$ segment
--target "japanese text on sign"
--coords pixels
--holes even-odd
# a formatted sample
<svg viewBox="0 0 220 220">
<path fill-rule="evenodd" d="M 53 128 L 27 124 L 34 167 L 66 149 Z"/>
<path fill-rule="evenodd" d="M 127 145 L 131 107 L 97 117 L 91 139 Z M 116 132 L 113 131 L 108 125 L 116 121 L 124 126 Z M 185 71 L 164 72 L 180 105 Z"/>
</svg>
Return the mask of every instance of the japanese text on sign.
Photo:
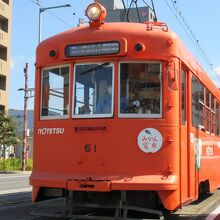
<svg viewBox="0 0 220 220">
<path fill-rule="evenodd" d="M 68 45 L 65 50 L 65 55 L 68 57 L 73 57 L 88 56 L 107 55 L 118 54 L 120 51 L 120 46 L 119 42 L 104 42 L 100 43 L 96 43 L 80 44 Z"/>
</svg>

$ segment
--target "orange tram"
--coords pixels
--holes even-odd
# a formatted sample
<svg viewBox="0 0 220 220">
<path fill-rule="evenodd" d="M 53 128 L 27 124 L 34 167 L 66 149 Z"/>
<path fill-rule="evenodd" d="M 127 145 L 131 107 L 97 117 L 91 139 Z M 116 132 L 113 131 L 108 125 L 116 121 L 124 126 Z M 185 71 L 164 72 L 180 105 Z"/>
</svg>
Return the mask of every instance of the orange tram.
<svg viewBox="0 0 220 220">
<path fill-rule="evenodd" d="M 88 207 L 115 207 L 115 217 L 126 217 L 128 209 L 147 211 L 155 210 L 155 204 L 159 204 L 168 210 L 175 210 L 197 199 L 200 193 L 214 190 L 220 186 L 220 141 L 219 114 L 220 92 L 175 33 L 169 30 L 166 24 L 158 22 L 138 23 L 105 23 L 106 10 L 100 4 L 94 3 L 89 5 L 86 12 L 90 21 L 89 26 L 78 27 L 52 37 L 44 41 L 38 46 L 36 59 L 34 150 L 34 163 L 30 181 L 33 188 L 32 198 L 34 202 L 57 197 L 66 197 L 67 201 L 73 201 L 73 209 L 81 203 Z"/>
</svg>

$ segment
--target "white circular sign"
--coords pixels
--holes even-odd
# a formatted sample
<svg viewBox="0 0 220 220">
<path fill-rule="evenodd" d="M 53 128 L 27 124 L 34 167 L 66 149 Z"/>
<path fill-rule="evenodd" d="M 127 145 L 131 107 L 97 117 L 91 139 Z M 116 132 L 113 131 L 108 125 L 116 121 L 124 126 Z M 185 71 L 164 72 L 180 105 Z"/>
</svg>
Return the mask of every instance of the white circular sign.
<svg viewBox="0 0 220 220">
<path fill-rule="evenodd" d="M 162 136 L 160 132 L 156 129 L 152 128 L 144 128 L 139 134 L 137 139 L 138 145 L 141 150 L 146 153 L 157 153 L 155 152 L 159 151 L 162 146 Z"/>
</svg>

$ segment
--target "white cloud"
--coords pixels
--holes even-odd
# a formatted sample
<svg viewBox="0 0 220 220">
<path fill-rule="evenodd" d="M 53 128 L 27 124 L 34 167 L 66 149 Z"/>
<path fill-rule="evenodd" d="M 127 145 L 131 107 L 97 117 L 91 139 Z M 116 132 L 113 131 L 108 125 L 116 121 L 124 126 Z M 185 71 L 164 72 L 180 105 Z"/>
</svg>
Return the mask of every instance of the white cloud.
<svg viewBox="0 0 220 220">
<path fill-rule="evenodd" d="M 220 66 L 219 66 L 215 68 L 214 67 L 214 71 L 219 77 L 220 75 Z"/>
<path fill-rule="evenodd" d="M 31 62 L 35 62 L 36 60 L 36 58 L 35 57 L 31 57 L 30 60 Z"/>
<path fill-rule="evenodd" d="M 15 57 L 16 56 L 11 56 L 10 61 L 10 70 L 12 70 L 12 71 L 16 69 L 20 64 L 24 63 L 25 58 L 24 57 L 22 54 L 20 55 L 19 55 Z"/>
<path fill-rule="evenodd" d="M 220 66 L 217 66 L 217 68 L 216 66 L 210 74 L 213 81 L 217 87 L 220 87 Z"/>
<path fill-rule="evenodd" d="M 16 66 L 16 60 L 12 58 L 11 57 L 10 64 L 10 68 L 11 70 L 15 70 Z"/>
</svg>

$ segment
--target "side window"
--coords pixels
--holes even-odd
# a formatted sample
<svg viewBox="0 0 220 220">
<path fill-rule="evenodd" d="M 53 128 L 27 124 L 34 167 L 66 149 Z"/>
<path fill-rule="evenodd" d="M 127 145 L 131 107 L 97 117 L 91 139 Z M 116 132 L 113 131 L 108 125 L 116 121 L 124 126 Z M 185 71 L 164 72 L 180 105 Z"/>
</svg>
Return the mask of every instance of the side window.
<svg viewBox="0 0 220 220">
<path fill-rule="evenodd" d="M 198 85 L 198 95 L 199 101 L 198 105 L 199 117 L 199 127 L 204 129 L 204 111 L 205 107 L 204 100 L 204 87 L 200 82 Z"/>
<path fill-rule="evenodd" d="M 209 132 L 210 132 L 210 92 L 207 88 L 206 90 L 206 131 Z"/>
<path fill-rule="evenodd" d="M 203 84 L 201 84 L 193 75 L 192 80 L 192 124 L 194 127 L 198 127 L 202 129 L 204 129 L 204 111 L 205 107 L 204 100 L 204 88 Z"/>
<path fill-rule="evenodd" d="M 216 135 L 220 136 L 219 135 L 220 133 L 219 126 L 219 102 L 216 102 Z"/>
<path fill-rule="evenodd" d="M 56 67 L 58 68 L 53 68 L 44 70 L 42 71 L 41 92 L 42 90 L 41 107 L 41 116 L 44 117 L 55 117 L 59 118 L 61 116 L 65 116 L 69 114 L 69 67 Z"/>
<path fill-rule="evenodd" d="M 199 122 L 199 118 L 198 103 L 198 86 L 199 84 L 197 79 L 193 76 L 192 77 L 192 124 L 194 127 L 198 127 Z"/>
<path fill-rule="evenodd" d="M 215 104 L 215 99 L 213 95 L 211 95 L 211 133 L 214 134 L 215 134 L 216 119 Z"/>
<path fill-rule="evenodd" d="M 162 112 L 162 108 L 161 104 L 162 102 L 161 87 L 161 67 L 160 63 L 120 63 L 120 97 L 119 101 L 120 115 L 122 117 L 152 117 L 150 118 L 157 117 L 161 117 Z"/>
<path fill-rule="evenodd" d="M 186 120 L 186 75 L 185 70 L 182 69 L 182 75 L 181 90 L 181 110 L 182 120 L 182 124 L 185 124 Z"/>
</svg>

